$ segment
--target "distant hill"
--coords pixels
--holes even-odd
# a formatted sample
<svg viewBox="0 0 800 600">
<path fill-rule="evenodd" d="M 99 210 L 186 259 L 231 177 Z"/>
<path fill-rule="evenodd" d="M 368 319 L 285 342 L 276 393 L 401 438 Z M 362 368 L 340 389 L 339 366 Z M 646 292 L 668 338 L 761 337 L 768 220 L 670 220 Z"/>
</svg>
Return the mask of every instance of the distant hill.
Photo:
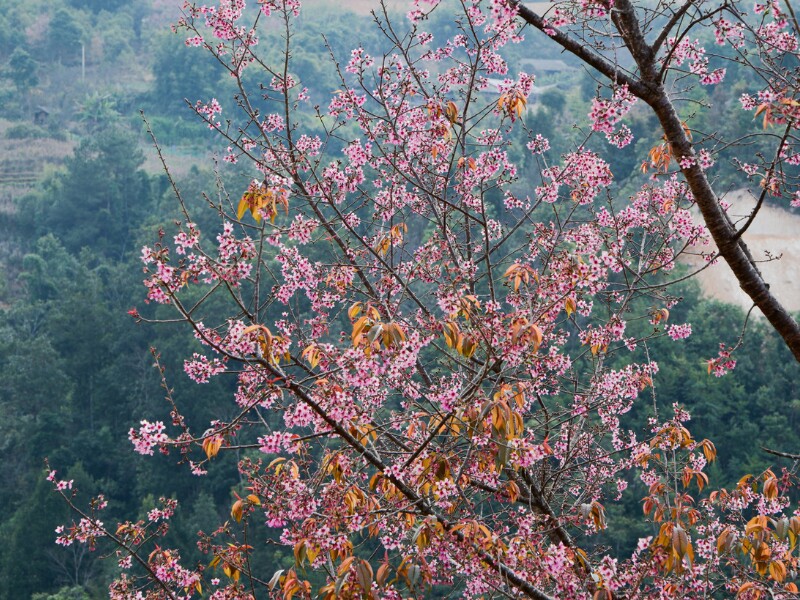
<svg viewBox="0 0 800 600">
<path fill-rule="evenodd" d="M 346 0 L 342 1 L 330 0 L 304 0 L 302 4 L 303 9 L 312 9 L 318 7 L 338 7 L 355 13 L 364 15 L 368 14 L 372 11 L 381 11 L 379 0 Z M 407 12 L 411 7 L 411 3 L 407 0 L 385 0 L 384 2 L 390 12 Z M 423 2 L 423 9 L 425 5 Z"/>
<path fill-rule="evenodd" d="M 303 0 L 301 10 L 311 10 L 321 7 L 339 8 L 343 10 L 365 15 L 374 10 L 380 10 L 380 0 Z M 153 21 L 170 22 L 179 14 L 180 1 L 172 0 L 152 0 L 152 9 Z M 408 11 L 411 5 L 410 0 L 385 0 L 385 4 L 390 12 Z"/>
</svg>

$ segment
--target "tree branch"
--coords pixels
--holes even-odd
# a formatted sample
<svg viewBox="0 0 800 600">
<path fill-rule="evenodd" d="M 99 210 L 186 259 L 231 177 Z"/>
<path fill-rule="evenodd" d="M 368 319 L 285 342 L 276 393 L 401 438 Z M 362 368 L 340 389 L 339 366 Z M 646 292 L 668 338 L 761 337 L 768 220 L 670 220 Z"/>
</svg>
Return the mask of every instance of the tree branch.
<svg viewBox="0 0 800 600">
<path fill-rule="evenodd" d="M 551 38 L 565 49 L 613 81 L 627 84 L 630 91 L 650 106 L 658 119 L 677 162 L 685 158 L 691 158 L 692 166 L 680 167 L 720 255 L 730 267 L 740 287 L 751 299 L 782 338 L 798 362 L 800 362 L 800 326 L 787 310 L 770 291 L 769 287 L 721 206 L 705 173 L 696 162 L 693 146 L 659 77 L 653 48 L 647 44 L 639 27 L 634 8 L 629 0 L 616 0 L 612 20 L 639 68 L 641 79 L 634 79 L 578 41 L 559 31 L 550 30 L 543 18 L 521 4 L 517 4 L 520 18 L 542 31 L 548 30 Z"/>
<path fill-rule="evenodd" d="M 521 3 L 515 2 L 520 17 L 526 22 L 547 35 L 563 48 L 611 80 L 625 85 L 638 96 L 649 92 L 639 80 L 632 77 L 623 71 L 610 61 L 593 51 L 585 43 L 574 39 L 568 35 L 550 26 L 545 19 Z"/>
</svg>

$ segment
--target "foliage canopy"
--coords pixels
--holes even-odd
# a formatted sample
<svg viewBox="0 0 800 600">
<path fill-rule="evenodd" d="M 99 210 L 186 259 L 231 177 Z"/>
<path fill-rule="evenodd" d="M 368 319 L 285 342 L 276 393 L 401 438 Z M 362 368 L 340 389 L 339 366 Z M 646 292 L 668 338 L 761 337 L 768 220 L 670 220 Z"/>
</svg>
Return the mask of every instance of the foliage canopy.
<svg viewBox="0 0 800 600">
<path fill-rule="evenodd" d="M 792 353 L 800 358 L 800 329 L 766 284 L 741 237 L 768 196 L 797 198 L 795 64 L 799 31 L 790 5 L 761 4 L 751 16 L 735 3 L 693 2 L 676 5 L 569 1 L 556 3 L 543 15 L 511 0 L 465 3 L 446 37 L 427 32 L 426 21 L 450 5 L 415 1 L 404 24 L 379 11 L 374 21 L 386 44 L 379 51 L 360 46 L 335 66 L 338 87 L 325 105 L 315 106 L 293 66 L 293 24 L 301 12 L 297 0 L 263 0 L 249 12 L 241 1 L 223 0 L 213 7 L 187 4 L 178 28 L 188 44 L 209 52 L 236 83 L 232 99 L 204 99 L 193 105 L 195 114 L 223 141 L 225 162 L 245 168 L 253 179 L 234 193 L 224 188 L 206 201 L 223 222 L 214 234 L 199 226 L 189 201 L 172 180 L 182 215 L 174 237 L 163 232 L 142 250 L 149 307 L 130 311 L 138 321 L 164 321 L 163 307 L 189 326 L 200 346 L 183 368 L 198 385 L 226 377 L 235 381 L 230 401 L 199 425 L 164 381 L 171 418 L 144 421 L 128 435 L 139 454 L 176 452 L 196 475 L 205 475 L 225 452 L 237 453 L 242 486 L 230 504 L 230 520 L 199 538 L 208 566 L 189 567 L 160 540 L 177 505 L 169 498 L 142 518 L 109 529 L 100 521 L 107 501 L 99 495 L 83 510 L 71 498 L 72 481 L 48 476 L 80 517 L 59 532 L 60 545 L 115 543 L 122 575 L 110 586 L 114 598 L 199 596 L 210 587 L 213 598 L 422 596 L 441 586 L 455 586 L 467 596 L 593 597 L 795 596 L 800 518 L 792 507 L 793 471 L 744 473 L 730 489 L 712 489 L 707 472 L 718 457 L 714 442 L 693 436 L 686 406 L 658 407 L 659 357 L 671 355 L 664 342 L 691 343 L 692 326 L 675 320 L 681 309 L 675 286 L 685 276 L 677 262 L 685 253 L 723 259 Z M 532 27 L 603 77 L 581 138 L 558 157 L 541 131 L 527 126 L 535 77 L 504 58 Z M 741 98 L 742 108 L 760 118 L 751 135 L 770 145 L 770 154 L 695 128 L 685 113 L 697 86 L 724 86 L 723 59 L 762 75 Z M 621 197 L 605 152 L 631 147 L 635 134 L 625 121 L 642 110 L 657 120 L 664 135 L 637 158 L 642 179 L 628 197 Z M 733 144 L 738 175 L 759 183 L 758 205 L 746 222 L 734 225 L 713 185 L 713 163 Z M 642 511 L 653 532 L 617 556 L 597 541 L 614 532 L 609 516 L 630 486 L 643 491 Z M 138 182 L 112 177 L 120 202 L 108 205 L 108 252 L 129 242 L 112 228 L 137 216 L 125 193 Z M 289 567 L 265 574 L 250 561 L 257 538 L 285 545 L 293 558 Z M 723 376 L 735 367 L 740 337 L 705 358 L 708 375 Z M 702 248 L 709 237 L 719 249 L 711 256 Z"/>
</svg>

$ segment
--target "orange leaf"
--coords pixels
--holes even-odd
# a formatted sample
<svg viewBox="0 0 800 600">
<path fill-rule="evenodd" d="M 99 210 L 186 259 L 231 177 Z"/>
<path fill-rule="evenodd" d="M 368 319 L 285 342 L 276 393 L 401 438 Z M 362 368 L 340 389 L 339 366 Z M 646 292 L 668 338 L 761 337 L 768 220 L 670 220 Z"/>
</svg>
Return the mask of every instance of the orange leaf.
<svg viewBox="0 0 800 600">
<path fill-rule="evenodd" d="M 715 461 L 717 452 L 714 444 L 708 439 L 704 439 L 700 444 L 706 459 L 709 463 Z"/>
<path fill-rule="evenodd" d="M 750 519 L 746 525 L 745 530 L 746 535 L 750 535 L 754 533 L 758 533 L 767 529 L 768 527 L 767 520 L 766 516 L 762 515 L 758 515 Z"/>
<path fill-rule="evenodd" d="M 375 579 L 379 586 L 379 587 L 383 587 L 385 585 L 389 572 L 390 567 L 389 563 L 383 563 L 378 569 Z"/>
<path fill-rule="evenodd" d="M 356 568 L 356 575 L 360 588 L 366 593 L 371 589 L 371 585 L 373 578 L 373 571 L 371 565 L 365 560 L 360 560 Z"/>
<path fill-rule="evenodd" d="M 203 440 L 202 447 L 206 454 L 208 459 L 210 459 L 217 455 L 223 443 L 223 437 L 220 435 L 213 435 L 208 437 Z"/>
<path fill-rule="evenodd" d="M 750 581 L 744 584 L 738 589 L 737 593 L 737 597 L 738 597 L 751 590 L 751 597 L 755 598 L 755 600 L 759 599 L 761 595 L 761 590 L 756 587 L 757 583 Z"/>
<path fill-rule="evenodd" d="M 772 500 L 778 497 L 779 490 L 778 487 L 778 482 L 777 477 L 771 476 L 766 479 L 763 488 L 763 492 L 764 496 L 771 500 Z"/>
<path fill-rule="evenodd" d="M 769 566 L 769 573 L 771 578 L 776 581 L 780 583 L 784 581 L 787 574 L 787 570 L 785 565 L 782 561 L 778 560 L 776 561 L 772 561 Z"/>
<path fill-rule="evenodd" d="M 242 500 L 238 499 L 233 505 L 231 511 L 231 515 L 237 522 L 241 522 L 243 517 L 244 509 L 244 504 Z"/>
</svg>

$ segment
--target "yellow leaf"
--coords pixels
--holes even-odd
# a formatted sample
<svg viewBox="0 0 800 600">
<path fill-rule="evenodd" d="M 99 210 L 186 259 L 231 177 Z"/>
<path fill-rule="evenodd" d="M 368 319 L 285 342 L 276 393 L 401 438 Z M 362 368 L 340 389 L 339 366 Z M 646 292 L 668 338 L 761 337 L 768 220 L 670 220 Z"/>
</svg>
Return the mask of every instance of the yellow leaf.
<svg viewBox="0 0 800 600">
<path fill-rule="evenodd" d="M 755 582 L 749 581 L 744 584 L 738 589 L 737 594 L 737 598 L 747 592 L 752 590 L 752 597 L 756 599 L 760 598 L 761 594 L 761 590 L 757 589 Z"/>
<path fill-rule="evenodd" d="M 406 336 L 404 331 L 402 327 L 396 323 L 389 323 L 389 330 L 395 344 L 400 344 L 406 340 Z"/>
<path fill-rule="evenodd" d="M 246 195 L 243 195 L 238 205 L 237 212 L 237 219 L 241 220 L 244 214 L 248 209 L 248 203 Z"/>
<path fill-rule="evenodd" d="M 427 528 L 423 526 L 418 531 L 414 541 L 419 549 L 423 550 L 430 545 L 430 539 L 429 534 Z"/>
<path fill-rule="evenodd" d="M 446 106 L 445 111 L 445 115 L 450 122 L 450 123 L 454 124 L 457 122 L 459 114 L 458 109 L 454 102 L 449 101 Z"/>
<path fill-rule="evenodd" d="M 690 544 L 688 537 L 684 529 L 680 525 L 675 525 L 672 534 L 672 547 L 678 558 L 682 559 L 687 554 Z"/>
<path fill-rule="evenodd" d="M 350 568 L 352 564 L 355 560 L 355 557 L 351 556 L 343 560 L 338 569 L 337 572 L 338 575 L 344 575 Z"/>
<path fill-rule="evenodd" d="M 565 301 L 565 310 L 569 318 L 576 310 L 577 308 L 577 303 L 573 297 L 567 297 Z"/>
<path fill-rule="evenodd" d="M 663 308 L 661 309 L 655 310 L 651 313 L 652 315 L 653 323 L 656 324 L 660 323 L 662 321 L 667 321 L 670 314 L 668 309 Z"/>
<path fill-rule="evenodd" d="M 777 478 L 775 476 L 771 476 L 766 479 L 763 488 L 763 493 L 765 497 L 771 500 L 777 498 L 779 493 L 778 482 Z"/>
<path fill-rule="evenodd" d="M 459 329 L 456 323 L 450 321 L 446 323 L 443 328 L 443 333 L 448 347 L 455 348 L 457 344 L 459 336 Z"/>
<path fill-rule="evenodd" d="M 360 313 L 363 305 L 361 302 L 357 302 L 352 305 L 348 311 L 348 316 L 351 321 Z"/>
<path fill-rule="evenodd" d="M 267 469 L 271 469 L 274 466 L 276 466 L 276 470 L 274 474 L 279 475 L 281 467 L 281 463 L 285 462 L 287 459 L 284 457 L 278 457 L 271 461 L 267 467 Z"/>
<path fill-rule="evenodd" d="M 238 569 L 228 563 L 224 563 L 223 570 L 226 576 L 235 581 L 239 580 L 240 573 Z"/>
<path fill-rule="evenodd" d="M 395 242 L 402 243 L 404 235 L 408 230 L 406 224 L 401 222 L 390 229 L 390 239 Z"/>
<path fill-rule="evenodd" d="M 319 348 L 315 344 L 311 344 L 304 350 L 301 356 L 307 360 L 312 368 L 316 368 L 320 362 L 321 354 Z"/>
<path fill-rule="evenodd" d="M 746 535 L 750 535 L 753 533 L 758 533 L 767 529 L 768 528 L 766 516 L 762 515 L 758 515 L 750 519 L 746 525 L 745 530 Z"/>
<path fill-rule="evenodd" d="M 733 533 L 730 528 L 727 528 L 722 531 L 717 540 L 717 552 L 721 555 L 730 552 L 732 546 L 734 541 L 734 537 Z"/>
<path fill-rule="evenodd" d="M 595 501 L 592 504 L 591 515 L 595 525 L 598 530 L 602 530 L 606 528 L 606 520 L 605 515 L 604 508 L 599 502 Z"/>
<path fill-rule="evenodd" d="M 388 251 L 391 247 L 391 241 L 389 237 L 385 237 L 380 240 L 380 242 L 376 245 L 375 250 L 376 252 L 383 257 L 388 253 Z"/>
<path fill-rule="evenodd" d="M 242 332 L 243 336 L 253 332 L 260 329 L 262 329 L 265 327 L 262 325 L 257 324 L 246 327 Z"/>
<path fill-rule="evenodd" d="M 306 539 L 302 539 L 296 543 L 293 549 L 295 560 L 296 565 L 302 565 L 306 558 L 307 554 L 306 545 Z"/>
<path fill-rule="evenodd" d="M 517 484 L 510 480 L 506 484 L 506 492 L 509 498 L 512 503 L 516 502 L 520 495 L 520 490 Z"/>
<path fill-rule="evenodd" d="M 353 345 L 358 346 L 363 331 L 371 326 L 371 321 L 367 315 L 364 315 L 357 320 L 353 327 L 352 337 L 351 335 Z"/>
<path fill-rule="evenodd" d="M 789 523 L 790 531 L 796 535 L 800 534 L 800 517 L 794 516 L 789 519 Z"/>
<path fill-rule="evenodd" d="M 540 346 L 543 339 L 543 335 L 541 329 L 535 324 L 531 324 L 529 334 L 532 338 L 533 346 L 534 346 L 533 351 L 536 352 Z"/>
<path fill-rule="evenodd" d="M 458 340 L 457 349 L 463 356 L 467 358 L 471 358 L 475 352 L 478 346 L 478 343 L 470 337 L 461 335 Z"/>
</svg>

